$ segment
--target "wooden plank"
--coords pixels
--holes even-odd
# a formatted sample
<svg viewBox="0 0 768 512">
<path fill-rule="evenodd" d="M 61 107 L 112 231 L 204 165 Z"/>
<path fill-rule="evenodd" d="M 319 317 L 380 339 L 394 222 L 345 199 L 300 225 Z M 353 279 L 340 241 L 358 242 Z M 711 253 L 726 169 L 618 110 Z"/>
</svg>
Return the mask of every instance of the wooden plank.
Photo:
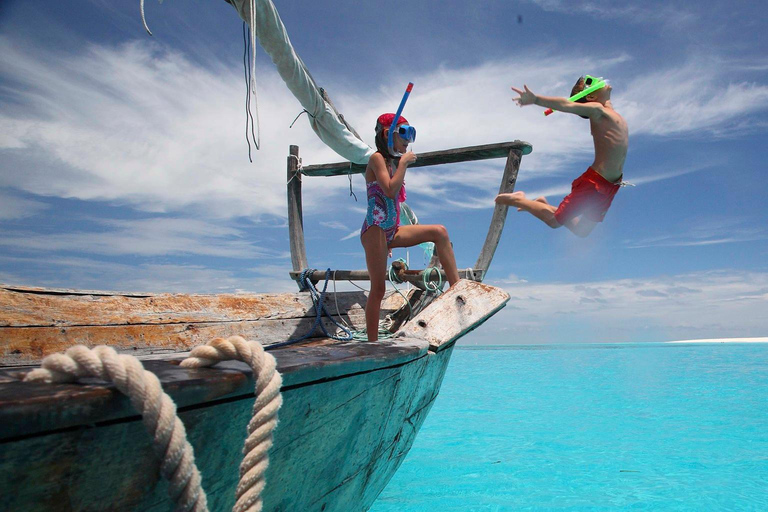
<svg viewBox="0 0 768 512">
<path fill-rule="evenodd" d="M 482 279 L 487 271 L 493 258 L 503 230 L 508 210 L 508 205 L 496 204 L 493 213 L 486 239 L 474 267 L 483 273 Z M 511 148 L 509 152 L 500 186 L 499 193 L 511 193 L 514 189 L 516 181 L 523 152 L 516 148 Z"/>
<path fill-rule="evenodd" d="M 461 280 L 437 298 L 426 308 L 398 331 L 397 335 L 409 338 L 418 338 L 427 340 L 430 344 L 430 350 L 438 351 L 449 345 L 468 332 L 478 327 L 504 306 L 510 297 L 504 290 L 488 285 L 467 280 Z"/>
<path fill-rule="evenodd" d="M 298 172 L 299 164 L 299 146 L 291 145 L 289 151 L 287 177 L 287 193 L 288 215 L 290 248 L 292 265 L 294 271 L 299 271 L 308 267 L 305 244 L 303 225 L 302 196 L 302 174 Z"/>
<path fill-rule="evenodd" d="M 38 364 L 48 355 L 63 351 L 72 346 L 80 344 L 90 347 L 109 345 L 119 352 L 140 357 L 155 354 L 169 354 L 190 350 L 215 338 L 237 335 L 260 342 L 264 346 L 299 338 L 308 333 L 315 323 L 314 316 L 290 319 L 271 319 L 251 321 L 216 323 L 190 323 L 143 325 L 88 326 L 9 328 L 0 328 L 0 360 L 4 366 L 14 366 Z M 363 329 L 365 325 L 364 311 L 359 310 L 354 314 L 340 316 L 344 321 L 356 329 Z M 329 333 L 336 333 L 337 327 L 325 317 L 321 320 Z M 313 337 L 324 336 L 319 327 L 313 332 Z"/>
<path fill-rule="evenodd" d="M 230 322 L 296 318 L 314 316 L 315 312 L 311 297 L 305 293 L 193 295 L 177 294 L 161 294 L 149 296 L 102 295 L 65 295 L 58 293 L 48 294 L 37 291 L 33 293 L 0 287 L 0 327 L 91 326 L 171 324 L 207 322 Z M 367 300 L 367 293 L 362 291 L 337 292 L 335 296 L 330 290 L 326 295 L 325 304 L 330 311 L 336 311 L 336 301 L 341 312 L 361 311 Z M 394 292 L 389 292 L 384 301 L 383 309 L 397 309 L 402 301 Z"/>
<path fill-rule="evenodd" d="M 518 140 L 514 141 L 467 147 L 416 154 L 418 159 L 408 168 L 423 167 L 444 164 L 497 158 L 501 158 L 508 155 L 511 149 L 517 149 L 521 155 L 528 155 L 532 150 L 532 146 L 526 142 Z M 302 168 L 301 172 L 308 176 L 333 176 L 364 173 L 367 165 L 356 164 L 349 162 L 338 162 L 329 164 L 311 165 Z"/>
</svg>

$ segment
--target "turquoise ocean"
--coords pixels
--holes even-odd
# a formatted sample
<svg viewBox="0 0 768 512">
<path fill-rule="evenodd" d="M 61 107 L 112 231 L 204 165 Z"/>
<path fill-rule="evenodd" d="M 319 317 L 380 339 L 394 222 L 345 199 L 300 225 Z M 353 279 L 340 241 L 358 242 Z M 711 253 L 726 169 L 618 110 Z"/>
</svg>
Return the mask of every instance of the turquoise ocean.
<svg viewBox="0 0 768 512">
<path fill-rule="evenodd" d="M 439 395 L 406 460 L 373 506 L 371 512 L 414 512 L 555 510 L 768 511 L 768 344 L 692 344 L 651 343 L 634 344 L 456 347 Z"/>
</svg>

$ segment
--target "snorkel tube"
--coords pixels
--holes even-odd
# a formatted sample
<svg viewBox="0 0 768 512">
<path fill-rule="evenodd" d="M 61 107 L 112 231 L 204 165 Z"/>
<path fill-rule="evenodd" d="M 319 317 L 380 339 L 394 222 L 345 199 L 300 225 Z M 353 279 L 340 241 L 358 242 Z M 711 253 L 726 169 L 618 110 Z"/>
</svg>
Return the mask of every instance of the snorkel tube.
<svg viewBox="0 0 768 512">
<path fill-rule="evenodd" d="M 593 77 L 589 75 L 585 75 L 585 84 L 589 82 L 591 85 L 578 93 L 568 98 L 569 101 L 574 102 L 606 86 L 608 81 L 601 78 Z M 548 116 L 554 112 L 554 109 L 549 108 L 544 111 L 544 115 Z"/>
<path fill-rule="evenodd" d="M 390 127 L 388 137 L 388 150 L 390 154 L 394 157 L 398 157 L 402 156 L 402 154 L 394 150 L 394 132 L 397 126 L 402 111 L 412 89 L 414 84 L 411 82 L 409 82 L 403 97 L 394 117 L 393 121 Z"/>
</svg>

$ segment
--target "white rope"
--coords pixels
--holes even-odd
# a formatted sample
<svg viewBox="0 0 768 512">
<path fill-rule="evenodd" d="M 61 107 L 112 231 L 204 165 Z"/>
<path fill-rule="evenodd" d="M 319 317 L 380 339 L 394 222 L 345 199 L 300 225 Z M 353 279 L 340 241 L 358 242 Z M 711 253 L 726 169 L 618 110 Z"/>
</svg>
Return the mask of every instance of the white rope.
<svg viewBox="0 0 768 512">
<path fill-rule="evenodd" d="M 280 393 L 282 378 L 276 370 L 276 362 L 273 356 L 265 352 L 260 343 L 246 340 L 239 336 L 232 336 L 226 339 L 218 338 L 211 341 L 208 345 L 196 347 L 180 365 L 186 368 L 196 368 L 210 366 L 220 361 L 235 359 L 249 364 L 253 371 L 256 397 L 253 409 L 253 416 L 248 425 L 248 435 L 244 447 L 245 456 L 240 466 L 240 481 L 237 488 L 234 512 L 260 512 L 262 508 L 261 493 L 265 486 L 264 475 L 269 464 L 268 451 L 273 443 L 273 431 L 277 424 L 277 413 L 282 404 L 282 397 Z"/>
<path fill-rule="evenodd" d="M 187 440 L 184 426 L 176 414 L 176 405 L 163 390 L 157 377 L 144 369 L 140 361 L 132 356 L 118 354 L 112 347 L 98 346 L 91 350 L 81 344 L 68 349 L 65 354 L 57 353 L 44 358 L 41 369 L 33 370 L 24 377 L 24 382 L 71 382 L 80 377 L 92 376 L 113 383 L 123 393 L 129 397 L 134 408 L 142 414 L 142 421 L 153 439 L 154 450 L 161 459 L 161 473 L 170 482 L 169 494 L 175 503 L 177 511 L 203 512 L 208 510 L 206 496 L 201 486 L 200 473 L 195 465 L 193 449 Z"/>
<path fill-rule="evenodd" d="M 207 500 L 195 462 L 193 449 L 187 440 L 185 428 L 177 415 L 175 403 L 162 389 L 159 379 L 152 373 L 145 370 L 141 362 L 133 356 L 119 354 L 109 346 L 98 346 L 92 349 L 79 345 L 68 349 L 65 354 L 52 354 L 44 359 L 40 368 L 31 371 L 25 376 L 24 382 L 70 383 L 80 377 L 96 377 L 114 384 L 123 393 L 129 397 L 134 408 L 141 413 L 144 425 L 152 436 L 155 451 L 161 459 L 161 473 L 170 482 L 169 491 L 178 512 L 208 512 Z M 245 455 L 240 467 L 240 479 L 236 492 L 235 512 L 260 512 L 263 506 L 261 494 L 265 486 L 264 475 L 269 464 L 268 451 L 273 443 L 273 431 L 277 424 L 277 413 L 282 404 L 281 388 L 282 378 L 277 370 L 274 356 L 265 352 L 260 343 L 246 340 L 238 335 L 226 339 L 216 338 L 207 345 L 196 347 L 180 365 L 186 368 L 197 368 L 211 366 L 221 361 L 238 360 L 249 364 L 253 371 L 256 397 L 243 451 Z"/>
</svg>

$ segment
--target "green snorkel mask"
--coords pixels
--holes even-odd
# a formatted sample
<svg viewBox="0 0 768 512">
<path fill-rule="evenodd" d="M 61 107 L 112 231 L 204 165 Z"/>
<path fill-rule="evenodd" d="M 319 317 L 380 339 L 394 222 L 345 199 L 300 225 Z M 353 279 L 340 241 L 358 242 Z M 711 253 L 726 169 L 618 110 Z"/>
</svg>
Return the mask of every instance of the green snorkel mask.
<svg viewBox="0 0 768 512">
<path fill-rule="evenodd" d="M 574 102 L 585 97 L 590 94 L 604 87 L 608 84 L 608 80 L 606 80 L 601 77 L 594 77 L 590 75 L 585 75 L 584 77 L 585 89 L 574 95 L 569 98 L 569 101 Z M 554 112 L 552 109 L 547 109 L 543 114 L 547 116 Z"/>
</svg>

